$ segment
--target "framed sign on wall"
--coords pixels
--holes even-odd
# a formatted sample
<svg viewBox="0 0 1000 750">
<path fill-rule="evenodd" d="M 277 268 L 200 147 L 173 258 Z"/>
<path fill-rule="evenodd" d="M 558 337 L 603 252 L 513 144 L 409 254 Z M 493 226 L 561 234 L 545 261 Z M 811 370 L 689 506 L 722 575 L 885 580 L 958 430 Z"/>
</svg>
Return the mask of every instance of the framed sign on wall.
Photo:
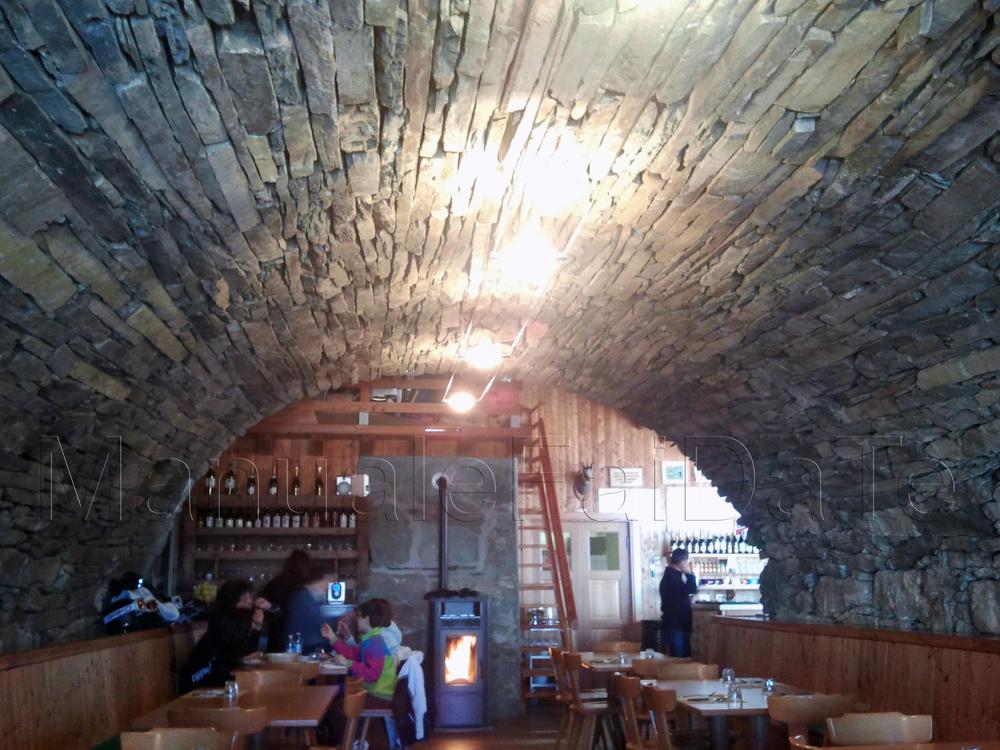
<svg viewBox="0 0 1000 750">
<path fill-rule="evenodd" d="M 643 469 L 639 467 L 609 467 L 609 486 L 617 488 L 643 488 Z"/>
</svg>

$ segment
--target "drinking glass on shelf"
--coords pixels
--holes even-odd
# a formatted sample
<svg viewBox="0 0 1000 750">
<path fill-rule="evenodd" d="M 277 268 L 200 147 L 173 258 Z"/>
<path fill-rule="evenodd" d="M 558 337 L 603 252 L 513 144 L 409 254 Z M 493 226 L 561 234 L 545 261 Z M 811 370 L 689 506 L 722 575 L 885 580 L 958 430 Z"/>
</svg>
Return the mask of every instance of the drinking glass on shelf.
<svg viewBox="0 0 1000 750">
<path fill-rule="evenodd" d="M 731 684 L 735 682 L 735 669 L 726 667 L 722 671 L 722 679 L 723 683 Z"/>
</svg>

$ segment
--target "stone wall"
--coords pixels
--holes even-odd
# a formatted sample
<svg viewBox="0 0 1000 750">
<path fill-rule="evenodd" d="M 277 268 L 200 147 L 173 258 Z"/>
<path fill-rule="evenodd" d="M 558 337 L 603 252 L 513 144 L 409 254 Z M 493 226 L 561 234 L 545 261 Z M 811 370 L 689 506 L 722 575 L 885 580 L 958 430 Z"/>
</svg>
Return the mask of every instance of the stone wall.
<svg viewBox="0 0 1000 750">
<path fill-rule="evenodd" d="M 42 0 L 4 3 L 0 9 L 0 432 L 2 570 L 18 584 L 0 583 L 3 648 L 68 634 L 107 569 L 138 566 L 162 543 L 156 527 L 136 520 L 111 529 L 27 520 L 46 434 L 63 436 L 83 486 L 98 484 L 104 452 L 86 442 L 117 435 L 137 466 L 180 455 L 195 476 L 251 425 L 298 399 L 383 374 L 450 374 L 468 323 L 511 340 L 524 320 L 532 323 L 505 373 L 563 387 L 615 408 L 683 445 L 687 435 L 730 435 L 750 444 L 762 483 L 747 516 L 775 561 L 765 580 L 766 601 L 780 615 L 996 633 L 997 456 L 1000 389 L 996 310 L 1000 302 L 1000 41 L 996 0 L 753 0 L 555 3 L 343 0 Z M 854 469 L 834 467 L 860 449 L 836 443 L 841 435 L 898 436 L 909 449 L 877 463 L 874 486 L 881 492 L 907 478 L 917 458 L 943 461 L 956 480 L 955 502 L 924 511 L 898 508 L 896 489 L 875 533 L 857 511 L 867 500 Z M 558 276 L 540 290 L 508 286 L 499 259 L 516 229 L 537 219 L 540 233 L 562 252 Z M 804 466 L 822 469 L 825 514 L 788 516 Z M 699 458 L 710 476 L 736 498 L 740 477 Z M 50 613 L 65 596 L 74 615 L 33 613 L 32 591 Z M 164 492 L 155 501 L 169 508 L 178 494 Z"/>
<path fill-rule="evenodd" d="M 406 644 L 429 653 L 429 605 L 424 595 L 439 588 L 438 556 L 440 507 L 436 488 L 431 482 L 439 474 L 444 474 L 451 483 L 452 506 L 449 517 L 449 589 L 468 587 L 481 592 L 489 601 L 489 708 L 491 720 L 520 712 L 520 649 L 517 553 L 514 510 L 513 467 L 512 461 L 492 460 L 484 461 L 470 457 L 448 458 L 398 457 L 394 458 L 363 458 L 360 467 L 374 478 L 370 523 L 371 570 L 369 584 L 361 596 L 380 596 L 391 601 Z M 395 505 L 381 494 L 394 491 Z M 429 662 L 424 670 L 430 679 L 433 673 Z"/>
</svg>

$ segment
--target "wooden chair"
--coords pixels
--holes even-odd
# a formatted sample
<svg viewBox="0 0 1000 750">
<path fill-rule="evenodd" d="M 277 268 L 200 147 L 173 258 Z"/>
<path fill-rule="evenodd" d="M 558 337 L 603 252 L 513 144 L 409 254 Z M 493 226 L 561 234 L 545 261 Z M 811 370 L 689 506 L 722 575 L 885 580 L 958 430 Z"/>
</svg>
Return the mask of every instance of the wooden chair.
<svg viewBox="0 0 1000 750">
<path fill-rule="evenodd" d="M 644 740 L 639 727 L 638 715 L 642 704 L 637 709 L 637 703 L 641 703 L 642 691 L 640 677 L 615 674 L 616 685 L 615 692 L 619 700 L 620 712 L 625 731 L 625 750 L 654 750 L 659 747 L 654 740 Z"/>
<path fill-rule="evenodd" d="M 211 727 L 221 732 L 227 732 L 238 736 L 233 748 L 243 748 L 245 736 L 260 734 L 268 728 L 268 713 L 266 707 L 242 708 L 235 706 L 224 707 L 176 707 L 169 710 L 167 720 L 170 727 Z"/>
<path fill-rule="evenodd" d="M 677 703 L 675 691 L 656 687 L 652 685 L 647 685 L 642 688 L 643 699 L 653 722 L 655 744 L 652 745 L 659 750 L 674 750 L 671 740 L 672 730 L 670 723 L 674 718 Z"/>
<path fill-rule="evenodd" d="M 640 652 L 640 643 L 629 641 L 608 641 L 606 642 L 599 642 L 594 644 L 591 650 L 594 653 L 608 654 L 613 653 L 617 654 L 620 653 L 635 654 Z"/>
<path fill-rule="evenodd" d="M 871 745 L 931 742 L 933 729 L 932 717 L 928 715 L 906 715 L 896 712 L 883 713 L 858 713 L 846 714 L 838 718 L 826 718 L 827 735 L 830 745 Z"/>
<path fill-rule="evenodd" d="M 353 750 L 359 722 L 364 706 L 366 694 L 364 690 L 352 692 L 346 692 L 343 703 L 343 712 L 347 720 L 346 726 L 339 747 L 310 745 L 310 750 L 346 750 Z"/>
<path fill-rule="evenodd" d="M 669 662 L 659 666 L 657 678 L 661 680 L 715 680 L 719 678 L 719 665 L 690 662 L 675 663 Z"/>
<path fill-rule="evenodd" d="M 573 693 L 564 666 L 563 658 L 565 652 L 557 647 L 549 647 L 550 660 L 553 668 L 557 691 L 556 700 L 564 708 L 556 741 L 555 750 L 559 750 L 564 738 L 568 738 L 572 729 L 576 716 L 570 709 L 573 702 Z M 584 691 L 581 696 L 585 701 L 602 700 L 607 699 L 608 695 L 606 690 Z"/>
<path fill-rule="evenodd" d="M 857 696 L 834 694 L 814 694 L 812 695 L 771 695 L 767 697 L 768 713 L 772 720 L 786 724 L 789 738 L 800 735 L 809 738 L 809 724 L 821 724 L 828 718 L 841 716 L 855 708 Z"/>
<path fill-rule="evenodd" d="M 121 750 L 190 750 L 197 747 L 206 750 L 229 750 L 234 746 L 235 736 L 231 733 L 220 732 L 210 728 L 159 728 L 143 732 L 127 732 L 120 735 Z"/>
<path fill-rule="evenodd" d="M 807 735 L 803 735 L 789 735 L 789 743 L 791 750 L 824 750 L 823 748 L 809 744 L 809 739 Z"/>
<path fill-rule="evenodd" d="M 695 663 L 692 658 L 668 658 L 664 659 L 633 659 L 631 663 L 631 671 L 637 675 L 644 679 L 659 679 L 661 668 L 673 664 Z"/>
<path fill-rule="evenodd" d="M 301 673 L 293 670 L 275 669 L 266 669 L 262 670 L 255 669 L 251 670 L 238 670 L 234 673 L 238 687 L 240 691 L 251 691 L 262 687 L 281 686 L 296 686 L 302 684 L 303 678 Z"/>
<path fill-rule="evenodd" d="M 567 652 L 563 654 L 563 664 L 571 696 L 570 711 L 573 715 L 568 732 L 568 750 L 572 750 L 582 744 L 583 750 L 591 750 L 599 728 L 602 732 L 607 747 L 614 747 L 610 734 L 611 730 L 607 720 L 612 711 L 608 701 L 589 701 L 585 699 L 580 688 L 580 673 L 582 669 L 582 654 Z"/>
</svg>

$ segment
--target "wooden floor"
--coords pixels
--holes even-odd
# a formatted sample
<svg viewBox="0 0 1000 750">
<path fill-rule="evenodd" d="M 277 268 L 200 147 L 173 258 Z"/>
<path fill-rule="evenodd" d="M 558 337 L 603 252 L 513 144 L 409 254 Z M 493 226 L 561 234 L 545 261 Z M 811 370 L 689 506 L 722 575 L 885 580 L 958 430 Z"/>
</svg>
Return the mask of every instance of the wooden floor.
<svg viewBox="0 0 1000 750">
<path fill-rule="evenodd" d="M 553 747 L 559 725 L 559 710 L 548 707 L 530 707 L 524 716 L 496 722 L 491 730 L 472 732 L 434 732 L 426 742 L 415 744 L 412 750 L 520 750 L 524 748 L 533 748 L 537 750 L 547 750 Z M 377 750 L 386 746 L 384 736 L 377 736 L 371 750 Z"/>
</svg>

